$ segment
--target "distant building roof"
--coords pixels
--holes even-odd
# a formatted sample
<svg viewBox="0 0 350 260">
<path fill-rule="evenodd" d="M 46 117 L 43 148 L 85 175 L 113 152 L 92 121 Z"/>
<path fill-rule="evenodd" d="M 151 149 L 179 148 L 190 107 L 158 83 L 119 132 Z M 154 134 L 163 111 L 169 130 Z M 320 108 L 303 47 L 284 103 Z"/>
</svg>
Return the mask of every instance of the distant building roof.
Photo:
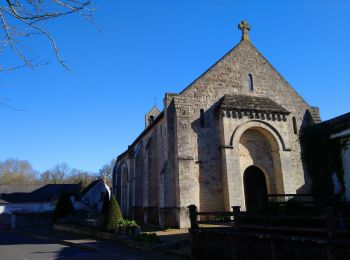
<svg viewBox="0 0 350 260">
<path fill-rule="evenodd" d="M 328 125 L 332 126 L 333 130 L 333 132 L 337 132 L 341 131 L 345 129 L 349 129 L 350 127 L 350 112 L 345 114 L 344 114 L 334 118 L 322 122 L 321 124 L 326 125 Z"/>
<path fill-rule="evenodd" d="M 0 203 L 18 203 L 41 202 L 48 202 L 53 199 L 58 198 L 63 190 L 70 196 L 75 196 L 80 194 L 81 186 L 80 184 L 47 184 L 43 185 L 0 185 Z"/>
<path fill-rule="evenodd" d="M 90 191 L 98 182 L 103 181 L 100 179 L 98 180 L 96 180 L 90 183 L 81 193 L 81 197 L 82 197 Z"/>
</svg>

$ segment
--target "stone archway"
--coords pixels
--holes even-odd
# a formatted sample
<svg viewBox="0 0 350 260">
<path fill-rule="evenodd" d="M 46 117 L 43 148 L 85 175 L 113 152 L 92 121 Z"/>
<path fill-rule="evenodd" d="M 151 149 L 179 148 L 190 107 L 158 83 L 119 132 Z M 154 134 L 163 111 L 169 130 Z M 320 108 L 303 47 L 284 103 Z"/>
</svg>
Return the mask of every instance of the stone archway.
<svg viewBox="0 0 350 260">
<path fill-rule="evenodd" d="M 240 137 L 239 144 L 239 157 L 240 171 L 243 178 L 243 174 L 248 167 L 253 165 L 257 167 L 262 171 L 265 176 L 267 191 L 270 194 L 283 194 L 284 192 L 282 170 L 278 144 L 276 140 L 269 132 L 262 128 L 256 127 L 247 129 Z"/>
<path fill-rule="evenodd" d="M 121 178 L 121 209 L 123 216 L 124 217 L 128 216 L 129 200 L 129 180 L 128 182 L 129 176 L 127 167 L 124 167 Z"/>
<path fill-rule="evenodd" d="M 256 120 L 252 120 L 238 126 L 232 131 L 229 125 L 227 131 L 223 132 L 224 147 L 223 162 L 223 182 L 224 205 L 227 210 L 233 205 L 238 205 L 242 206 L 242 210 L 245 210 L 244 173 L 249 166 L 257 166 L 263 173 L 265 178 L 267 194 L 284 194 L 286 187 L 284 181 L 284 171 L 289 165 L 285 154 L 290 150 L 289 145 L 289 141 L 284 140 L 278 130 L 268 123 Z"/>
<path fill-rule="evenodd" d="M 266 179 L 264 173 L 258 167 L 254 166 L 249 166 L 245 171 L 243 176 L 244 190 L 246 209 L 248 211 L 256 211 L 262 209 L 266 206 L 268 201 L 267 198 L 267 188 Z"/>
<path fill-rule="evenodd" d="M 150 139 L 148 145 L 147 152 L 148 154 L 147 158 L 148 162 L 148 177 L 147 175 L 148 181 L 148 187 L 147 194 L 148 198 L 147 217 L 147 222 L 155 225 L 159 225 L 159 179 L 160 175 L 158 170 L 157 159 L 158 150 L 155 132 Z"/>
<path fill-rule="evenodd" d="M 144 172 L 144 160 L 143 143 L 141 142 L 137 147 L 135 150 L 134 159 L 135 164 L 134 168 L 135 176 L 134 180 L 135 184 L 133 194 L 134 192 L 134 205 L 132 209 L 132 216 L 136 221 L 140 222 L 144 222 L 144 216 L 143 212 L 144 208 L 143 209 L 144 203 L 144 183 L 145 179 Z"/>
</svg>

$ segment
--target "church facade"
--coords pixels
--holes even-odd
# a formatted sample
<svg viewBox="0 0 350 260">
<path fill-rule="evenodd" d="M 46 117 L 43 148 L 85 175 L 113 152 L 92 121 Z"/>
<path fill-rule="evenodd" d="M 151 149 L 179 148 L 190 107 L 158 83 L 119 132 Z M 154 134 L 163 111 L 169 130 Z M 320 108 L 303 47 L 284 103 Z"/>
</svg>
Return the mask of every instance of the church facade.
<svg viewBox="0 0 350 260">
<path fill-rule="evenodd" d="M 238 26 L 242 33 L 242 40 L 221 59 L 181 92 L 176 94 L 166 93 L 163 102 L 163 111 L 153 108 L 145 116 L 146 127 L 125 152 L 118 156 L 113 176 L 113 190 L 125 216 L 129 216 L 139 221 L 158 225 L 184 227 L 189 227 L 188 205 L 195 204 L 200 211 L 230 211 L 232 206 L 241 206 L 243 210 L 253 210 L 262 206 L 268 194 L 287 194 L 304 193 L 308 188 L 308 181 L 301 158 L 301 149 L 299 139 L 300 130 L 312 121 L 319 121 L 318 109 L 307 104 L 303 99 L 255 47 L 250 41 L 248 33 L 250 28 L 246 21 L 242 21 Z"/>
</svg>

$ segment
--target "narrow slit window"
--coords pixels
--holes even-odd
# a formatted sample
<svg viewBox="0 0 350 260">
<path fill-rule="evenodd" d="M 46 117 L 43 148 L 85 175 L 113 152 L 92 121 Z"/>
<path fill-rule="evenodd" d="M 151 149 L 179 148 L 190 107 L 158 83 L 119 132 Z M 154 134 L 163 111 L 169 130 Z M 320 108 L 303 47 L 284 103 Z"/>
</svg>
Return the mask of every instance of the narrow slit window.
<svg viewBox="0 0 350 260">
<path fill-rule="evenodd" d="M 293 124 L 293 126 L 294 134 L 298 134 L 297 124 L 296 119 L 295 117 L 292 118 Z"/>
<path fill-rule="evenodd" d="M 149 125 L 151 125 L 154 121 L 154 117 L 155 116 L 151 115 L 148 120 L 149 121 Z"/>
<path fill-rule="evenodd" d="M 252 74 L 248 74 L 248 87 L 250 92 L 254 91 L 253 77 Z"/>
<path fill-rule="evenodd" d="M 200 123 L 201 127 L 205 127 L 205 122 L 204 113 L 204 109 L 200 109 Z"/>
</svg>

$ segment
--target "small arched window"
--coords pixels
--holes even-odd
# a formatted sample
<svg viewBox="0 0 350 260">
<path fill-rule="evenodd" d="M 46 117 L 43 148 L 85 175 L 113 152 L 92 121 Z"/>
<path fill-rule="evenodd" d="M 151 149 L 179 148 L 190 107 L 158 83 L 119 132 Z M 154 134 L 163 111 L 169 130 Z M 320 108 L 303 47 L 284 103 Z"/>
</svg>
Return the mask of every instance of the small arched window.
<svg viewBox="0 0 350 260">
<path fill-rule="evenodd" d="M 254 91 L 253 77 L 252 74 L 248 74 L 248 88 L 250 92 Z"/>
<path fill-rule="evenodd" d="M 155 116 L 151 115 L 148 120 L 149 121 L 149 125 L 151 125 L 154 121 L 154 117 Z"/>
<path fill-rule="evenodd" d="M 204 109 L 200 109 L 200 123 L 201 127 L 205 127 L 205 122 L 204 113 Z"/>
</svg>

